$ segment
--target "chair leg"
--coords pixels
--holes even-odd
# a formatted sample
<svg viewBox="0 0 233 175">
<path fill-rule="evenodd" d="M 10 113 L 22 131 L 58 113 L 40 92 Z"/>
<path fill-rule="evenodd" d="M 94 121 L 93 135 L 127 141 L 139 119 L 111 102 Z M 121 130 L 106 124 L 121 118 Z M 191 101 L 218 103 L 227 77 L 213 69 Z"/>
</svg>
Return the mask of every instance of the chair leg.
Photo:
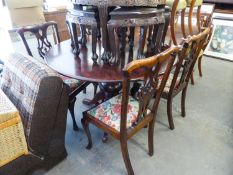
<svg viewBox="0 0 233 175">
<path fill-rule="evenodd" d="M 98 83 L 93 83 L 94 89 L 94 97 L 96 95 L 98 87 Z"/>
<path fill-rule="evenodd" d="M 194 79 L 193 72 L 192 72 L 190 77 L 191 79 L 191 84 L 194 85 Z"/>
<path fill-rule="evenodd" d="M 201 65 L 202 61 L 202 57 L 201 55 L 198 59 L 198 64 L 199 76 L 202 77 L 202 70 Z"/>
<path fill-rule="evenodd" d="M 126 138 L 124 139 L 120 139 L 121 148 L 122 154 L 124 161 L 126 169 L 127 169 L 128 175 L 134 175 L 134 173 L 130 160 L 129 156 L 127 143 L 127 139 Z"/>
<path fill-rule="evenodd" d="M 73 99 L 69 101 L 69 106 L 68 106 L 73 122 L 73 130 L 78 131 L 79 129 L 75 119 L 74 109 L 76 98 L 77 97 L 73 98 Z"/>
<path fill-rule="evenodd" d="M 149 123 L 148 134 L 148 141 L 149 155 L 152 156 L 153 156 L 154 150 L 154 129 L 155 121 L 154 120 Z"/>
<path fill-rule="evenodd" d="M 167 111 L 169 126 L 172 131 L 175 127 L 174 126 L 174 125 L 172 113 L 172 97 L 171 97 L 167 99 Z"/>
<path fill-rule="evenodd" d="M 185 103 L 186 95 L 187 87 L 183 89 L 181 99 L 181 113 L 182 117 L 185 117 L 186 114 L 185 109 Z"/>
<path fill-rule="evenodd" d="M 87 136 L 88 140 L 88 146 L 87 144 L 86 149 L 91 149 L 92 147 L 92 141 L 91 134 L 89 129 L 89 125 L 88 121 L 84 118 L 82 118 L 81 121 L 82 124 L 85 132 Z"/>
</svg>

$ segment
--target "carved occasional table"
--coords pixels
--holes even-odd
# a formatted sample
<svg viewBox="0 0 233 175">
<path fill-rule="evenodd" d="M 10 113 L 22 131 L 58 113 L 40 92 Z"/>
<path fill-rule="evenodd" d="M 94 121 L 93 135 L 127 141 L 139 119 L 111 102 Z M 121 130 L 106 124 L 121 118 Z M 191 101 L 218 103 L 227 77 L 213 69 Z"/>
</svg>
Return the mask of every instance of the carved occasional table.
<svg viewBox="0 0 233 175">
<path fill-rule="evenodd" d="M 109 7 L 121 6 L 128 7 L 139 6 L 148 7 L 165 6 L 165 4 L 166 0 L 72 0 L 72 3 L 76 5 L 88 5 L 97 6 L 99 12 L 100 26 L 102 30 L 102 37 L 104 52 L 103 50 L 102 59 L 107 61 L 110 56 L 109 39 L 107 29 L 107 23 L 108 19 Z M 71 17 L 73 16 L 68 16 L 67 19 L 68 20 L 72 22 L 78 21 L 78 19 L 75 19 Z"/>
</svg>

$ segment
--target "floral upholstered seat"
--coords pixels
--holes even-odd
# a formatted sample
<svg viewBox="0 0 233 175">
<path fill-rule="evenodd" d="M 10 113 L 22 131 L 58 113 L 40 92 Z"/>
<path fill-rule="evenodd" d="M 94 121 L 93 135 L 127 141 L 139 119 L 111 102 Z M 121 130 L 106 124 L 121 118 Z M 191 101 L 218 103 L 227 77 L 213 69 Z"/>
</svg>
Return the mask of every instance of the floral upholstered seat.
<svg viewBox="0 0 233 175">
<path fill-rule="evenodd" d="M 167 93 L 171 90 L 170 89 L 172 82 L 174 74 L 172 73 L 170 73 L 165 86 L 163 92 Z M 179 83 L 180 77 L 178 76 L 177 78 L 175 88 Z M 159 78 L 159 84 L 161 82 L 162 76 Z"/>
<path fill-rule="evenodd" d="M 122 94 L 120 94 L 116 96 L 93 108 L 87 112 L 90 115 L 101 121 L 105 124 L 109 126 L 119 132 L 120 130 L 120 120 L 121 112 L 122 98 Z M 133 126 L 137 120 L 137 117 L 139 108 L 139 104 L 137 100 L 130 96 L 129 97 L 128 107 L 127 114 L 127 128 L 133 127 Z"/>
<path fill-rule="evenodd" d="M 80 81 L 76 79 L 71 78 L 64 76 L 60 75 L 60 76 L 64 83 L 68 85 L 70 88 L 70 89 L 74 89 L 80 85 Z"/>
</svg>

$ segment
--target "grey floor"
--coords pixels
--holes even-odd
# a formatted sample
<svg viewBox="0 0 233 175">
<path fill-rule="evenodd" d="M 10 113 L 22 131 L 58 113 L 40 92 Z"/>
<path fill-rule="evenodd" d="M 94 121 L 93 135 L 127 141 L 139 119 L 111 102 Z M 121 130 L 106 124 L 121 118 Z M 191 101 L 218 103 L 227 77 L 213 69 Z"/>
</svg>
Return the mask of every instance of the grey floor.
<svg viewBox="0 0 233 175">
<path fill-rule="evenodd" d="M 195 86 L 190 85 L 187 93 L 186 108 L 187 114 L 185 119 L 180 116 L 180 96 L 177 96 L 174 100 L 173 112 L 175 125 L 175 130 L 172 131 L 168 129 L 168 125 L 166 113 L 166 101 L 162 100 L 159 106 L 157 121 L 155 129 L 155 149 L 154 156 L 150 157 L 147 153 L 147 129 L 144 129 L 140 132 L 128 142 L 131 161 L 136 175 L 140 175 L 199 175 L 233 175 L 233 63 L 206 57 L 203 60 L 203 69 L 204 77 L 201 79 L 195 70 Z M 119 142 L 111 138 L 105 144 L 101 142 L 102 131 L 96 128 L 91 126 L 91 130 L 93 141 L 93 147 L 90 151 L 85 149 L 87 141 L 86 137 L 82 129 L 78 132 L 72 131 L 72 124 L 69 113 L 68 116 L 66 137 L 66 146 L 68 153 L 68 157 L 62 162 L 48 172 L 39 171 L 35 174 L 56 175 L 126 175 L 126 171 L 121 154 Z M 80 121 L 82 111 L 86 109 L 82 102 L 83 97 L 93 97 L 91 84 L 88 90 L 87 95 L 81 94 L 77 96 L 76 111 L 76 117 L 79 122 L 79 126 L 81 126 Z"/>
</svg>

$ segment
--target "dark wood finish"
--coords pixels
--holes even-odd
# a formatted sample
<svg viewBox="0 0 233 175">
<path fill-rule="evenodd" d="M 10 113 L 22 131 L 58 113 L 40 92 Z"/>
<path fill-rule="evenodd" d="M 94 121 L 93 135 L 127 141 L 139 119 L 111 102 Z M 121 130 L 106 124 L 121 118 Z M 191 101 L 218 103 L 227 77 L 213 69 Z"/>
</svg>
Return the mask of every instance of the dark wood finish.
<svg viewBox="0 0 233 175">
<path fill-rule="evenodd" d="M 146 126 L 148 126 L 148 146 L 149 150 L 148 154 L 152 157 L 154 150 L 154 128 L 157 111 L 160 99 L 162 93 L 173 64 L 175 56 L 178 51 L 178 47 L 173 47 L 160 54 L 146 59 L 136 60 L 131 62 L 123 68 L 123 72 L 122 95 L 121 114 L 120 123 L 120 131 L 118 131 L 105 124 L 101 121 L 86 112 L 83 113 L 83 117 L 82 122 L 84 130 L 87 135 L 88 141 L 87 149 L 92 149 L 92 142 L 91 135 L 89 129 L 89 123 L 93 124 L 104 131 L 112 135 L 116 139 L 120 141 L 121 149 L 122 154 L 127 171 L 129 175 L 135 175 L 130 161 L 128 150 L 127 141 L 132 137 L 140 130 Z M 130 83 L 132 79 L 133 75 L 135 71 L 137 72 L 142 69 L 145 70 L 141 74 L 144 83 L 142 85 L 136 98 L 137 98 L 139 105 L 138 118 L 134 125 L 130 128 L 126 128 L 127 114 L 127 109 L 129 97 Z M 159 85 L 158 81 L 159 74 L 163 68 L 164 75 L 160 84 Z M 149 113 L 148 110 L 149 102 L 155 98 Z"/>
<path fill-rule="evenodd" d="M 60 43 L 60 39 L 58 31 L 57 23 L 55 22 L 46 22 L 46 23 L 38 25 L 26 27 L 21 28 L 17 30 L 17 32 L 20 36 L 29 55 L 32 56 L 34 56 L 33 55 L 30 49 L 27 41 L 25 37 L 25 33 L 28 32 L 34 34 L 38 42 L 38 46 L 37 48 L 40 56 L 44 59 L 45 55 L 49 50 L 52 46 L 47 37 L 47 31 L 49 27 L 52 27 L 54 31 L 53 35 L 56 43 Z M 68 107 L 70 111 L 73 122 L 73 128 L 74 130 L 78 130 L 78 126 L 75 119 L 74 110 L 74 106 L 76 99 L 76 95 L 80 93 L 83 89 L 84 90 L 89 83 L 90 82 L 86 82 L 82 81 L 75 87 L 71 87 L 70 89 L 69 96 L 69 105 Z"/>
<path fill-rule="evenodd" d="M 92 54 L 91 50 L 92 50 L 90 42 L 89 43 L 90 38 L 88 36 L 87 41 L 87 48 L 80 48 L 80 54 L 76 55 L 72 52 L 72 48 L 70 46 L 70 40 L 64 41 L 54 46 L 46 53 L 45 58 L 46 61 L 49 66 L 61 74 L 81 80 L 102 83 L 117 83 L 123 81 L 123 74 L 122 70 L 125 65 L 133 60 L 138 59 L 136 58 L 138 46 L 135 46 L 133 51 L 129 52 L 128 51 L 118 57 L 115 60 L 111 59 L 111 64 L 105 63 L 99 58 L 96 64 L 91 58 Z M 100 54 L 103 50 L 102 43 L 99 41 L 97 45 L 97 50 Z M 140 79 L 139 72 L 137 75 L 135 72 L 134 77 L 136 79 Z"/>
<path fill-rule="evenodd" d="M 101 58 L 106 62 L 110 59 L 111 55 L 110 53 L 109 40 L 107 26 L 109 10 L 111 7 L 120 6 L 124 7 L 133 6 L 142 6 L 155 7 L 158 5 L 164 5 L 166 1 L 164 0 L 152 0 L 154 1 L 148 0 L 102 0 L 104 1 L 98 0 L 99 1 L 93 0 L 72 0 L 73 5 L 74 4 L 81 5 L 92 5 L 97 7 L 99 12 L 100 25 L 102 33 L 103 47 L 104 49 Z"/>
<path fill-rule="evenodd" d="M 77 33 L 75 29 L 77 23 L 80 27 L 81 35 L 81 45 L 82 47 L 86 47 L 86 41 L 87 43 L 86 34 L 86 27 L 90 27 L 91 28 L 92 40 L 92 58 L 94 62 L 96 62 L 98 58 L 98 56 L 96 52 L 96 48 L 98 31 L 100 27 L 99 17 L 98 13 L 98 9 L 93 7 L 85 9 L 82 8 L 84 7 L 77 6 L 76 8 L 72 9 L 69 10 L 66 17 L 67 23 L 67 24 L 73 26 L 71 27 L 69 26 L 70 31 L 72 39 L 72 43 L 74 51 L 74 53 L 79 54 L 79 48 L 77 38 Z"/>
<path fill-rule="evenodd" d="M 210 41 L 213 31 L 213 26 L 214 25 L 210 26 L 210 31 L 208 35 L 207 39 L 203 46 L 203 50 L 202 48 L 203 52 L 203 54 Z M 203 55 L 199 55 L 198 60 L 198 65 L 199 75 L 201 78 L 203 74 L 202 73 L 202 66 L 201 66 Z"/>
<path fill-rule="evenodd" d="M 117 51 L 115 35 L 119 30 L 130 28 L 130 34 L 129 49 L 132 49 L 133 47 L 134 38 L 133 38 L 135 30 L 132 30 L 136 27 L 140 27 L 139 48 L 137 57 L 141 58 L 145 57 L 144 51 L 147 40 L 149 41 L 148 48 L 150 48 L 150 51 L 154 53 L 156 52 L 155 49 L 159 49 L 161 42 L 165 20 L 164 15 L 164 8 L 154 8 L 131 7 L 117 8 L 110 12 L 110 19 L 107 24 L 108 30 L 108 34 L 111 41 L 111 49 L 113 58 L 117 57 Z M 126 45 L 125 42 L 126 38 L 125 34 L 127 30 L 124 30 L 121 34 L 121 36 L 119 40 L 122 46 L 120 48 L 123 53 Z M 146 41 L 148 30 L 149 28 L 149 37 Z M 153 30 L 153 38 L 151 34 Z"/>
<path fill-rule="evenodd" d="M 208 28 L 204 30 L 204 31 L 197 35 L 195 35 L 185 40 L 183 47 L 180 53 L 179 52 L 178 60 L 175 64 L 174 66 L 175 72 L 174 72 L 172 81 L 168 92 L 166 91 L 163 92 L 162 97 L 163 98 L 167 99 L 167 110 L 168 118 L 170 129 L 174 129 L 174 124 L 172 114 L 172 103 L 173 99 L 178 93 L 182 92 L 181 103 L 181 114 L 184 118 L 185 116 L 185 104 L 186 92 L 188 87 L 188 83 L 190 78 L 193 71 L 194 66 L 201 50 L 205 44 L 210 30 L 209 28 Z"/>
<path fill-rule="evenodd" d="M 178 14 L 181 13 L 181 29 L 183 38 L 186 38 L 185 25 L 184 23 L 185 19 L 184 20 L 185 16 L 185 12 L 186 8 L 182 9 L 179 11 L 177 11 L 177 7 L 178 7 L 179 0 L 174 0 L 174 1 L 171 11 L 170 28 L 171 38 L 174 45 L 178 45 L 179 43 L 177 41 L 175 29 L 175 27 L 177 23 Z"/>
</svg>

